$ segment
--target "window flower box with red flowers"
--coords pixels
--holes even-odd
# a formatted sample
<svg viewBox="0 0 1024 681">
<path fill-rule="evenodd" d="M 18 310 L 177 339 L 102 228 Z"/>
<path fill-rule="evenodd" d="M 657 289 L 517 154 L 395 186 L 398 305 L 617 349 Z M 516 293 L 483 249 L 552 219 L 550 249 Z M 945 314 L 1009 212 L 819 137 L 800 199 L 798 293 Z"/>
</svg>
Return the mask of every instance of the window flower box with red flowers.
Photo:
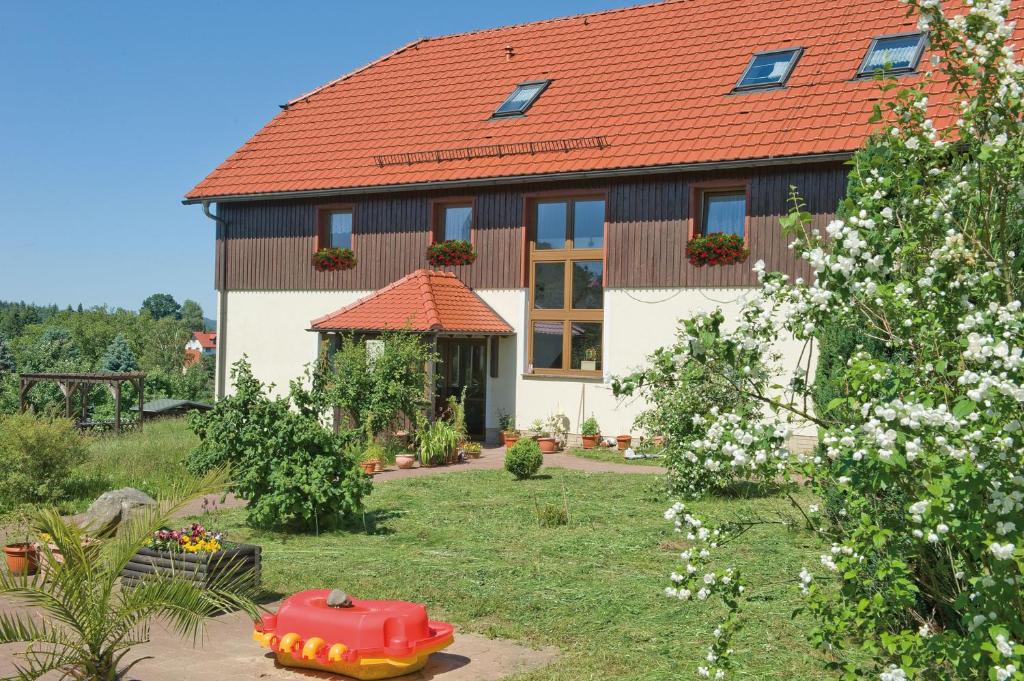
<svg viewBox="0 0 1024 681">
<path fill-rule="evenodd" d="M 427 248 L 427 260 L 431 266 L 446 266 L 467 265 L 474 262 L 477 255 L 471 243 L 463 240 L 451 240 L 434 243 Z"/>
<path fill-rule="evenodd" d="M 749 251 L 745 246 L 743 238 L 735 234 L 713 233 L 692 238 L 687 245 L 686 254 L 689 261 L 692 265 L 699 267 L 737 264 L 746 261 L 749 255 Z"/>
<path fill-rule="evenodd" d="M 352 249 L 348 248 L 338 248 L 323 248 L 315 252 L 312 257 L 312 265 L 315 270 L 320 271 L 326 271 L 345 270 L 352 269 L 356 264 L 356 258 Z"/>
</svg>

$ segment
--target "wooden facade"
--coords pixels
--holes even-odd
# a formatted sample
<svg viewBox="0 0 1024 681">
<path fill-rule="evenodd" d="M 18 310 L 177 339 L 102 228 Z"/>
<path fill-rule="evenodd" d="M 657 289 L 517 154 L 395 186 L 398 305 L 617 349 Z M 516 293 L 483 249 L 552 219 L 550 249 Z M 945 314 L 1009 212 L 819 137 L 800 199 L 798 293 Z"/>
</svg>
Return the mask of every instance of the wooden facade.
<svg viewBox="0 0 1024 681">
<path fill-rule="evenodd" d="M 788 213 L 789 187 L 796 186 L 819 228 L 828 223 L 845 192 L 847 169 L 840 163 L 782 166 L 703 174 L 655 175 L 587 182 L 508 185 L 474 190 L 369 194 L 343 198 L 354 210 L 353 246 L 359 263 L 350 271 L 316 272 L 309 263 L 317 244 L 317 208 L 332 201 L 286 200 L 223 203 L 217 208 L 227 227 L 218 230 L 216 280 L 217 290 L 376 290 L 427 264 L 426 250 L 431 238 L 433 202 L 451 197 L 474 200 L 473 241 L 479 257 L 473 265 L 449 268 L 470 287 L 480 289 L 523 288 L 525 197 L 538 192 L 593 190 L 607 193 L 605 285 L 610 288 L 732 287 L 756 285 L 751 263 L 763 258 L 768 269 L 808 277 L 808 268 L 794 259 L 780 231 L 779 217 Z M 697 185 L 725 180 L 747 188 L 749 262 L 735 266 L 697 268 L 689 264 L 684 251 L 693 225 L 691 218 Z"/>
</svg>

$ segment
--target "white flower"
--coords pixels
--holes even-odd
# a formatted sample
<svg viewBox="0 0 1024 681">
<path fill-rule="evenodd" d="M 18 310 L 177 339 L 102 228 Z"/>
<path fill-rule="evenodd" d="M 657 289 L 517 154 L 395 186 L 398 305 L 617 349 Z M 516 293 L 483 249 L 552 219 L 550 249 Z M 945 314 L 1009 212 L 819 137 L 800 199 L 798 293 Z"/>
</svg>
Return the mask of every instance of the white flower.
<svg viewBox="0 0 1024 681">
<path fill-rule="evenodd" d="M 996 646 L 1001 654 L 1008 657 L 1013 655 L 1013 647 L 1014 643 L 1012 640 L 1008 640 L 1006 636 L 1002 634 L 996 635 Z"/>
<path fill-rule="evenodd" d="M 908 149 L 914 150 L 918 149 L 920 145 L 920 140 L 916 137 L 911 137 L 906 140 L 905 145 Z"/>
<path fill-rule="evenodd" d="M 905 681 L 907 678 L 906 673 L 900 668 L 891 664 L 887 671 L 880 673 L 880 681 Z"/>
<path fill-rule="evenodd" d="M 997 681 L 1005 681 L 1013 676 L 1016 671 L 1016 667 L 1012 664 L 1009 664 L 1002 668 L 998 667 L 994 668 Z"/>
<path fill-rule="evenodd" d="M 894 213 L 891 207 L 885 206 L 880 212 L 883 218 L 887 220 L 892 220 Z"/>
<path fill-rule="evenodd" d="M 998 560 L 1006 560 L 1012 558 L 1015 550 L 1015 545 L 1012 543 L 999 544 L 998 542 L 994 542 L 989 546 L 989 550 Z"/>
<path fill-rule="evenodd" d="M 994 138 L 992 142 L 994 146 L 998 147 L 1002 147 L 1008 142 L 1008 138 L 1006 133 L 1000 133 Z"/>
</svg>

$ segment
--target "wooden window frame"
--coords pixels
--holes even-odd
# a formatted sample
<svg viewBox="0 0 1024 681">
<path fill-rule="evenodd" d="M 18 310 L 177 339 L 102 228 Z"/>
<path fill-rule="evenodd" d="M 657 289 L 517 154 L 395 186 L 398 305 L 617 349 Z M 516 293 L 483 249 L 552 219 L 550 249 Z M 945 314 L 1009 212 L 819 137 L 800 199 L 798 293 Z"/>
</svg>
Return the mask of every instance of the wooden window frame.
<svg viewBox="0 0 1024 681">
<path fill-rule="evenodd" d="M 329 216 L 334 213 L 343 212 L 350 212 L 352 216 L 352 242 L 351 249 L 355 252 L 356 248 L 357 220 L 356 206 L 352 203 L 339 203 L 337 204 L 326 204 L 317 206 L 317 227 L 316 250 L 330 247 L 330 221 Z"/>
<path fill-rule="evenodd" d="M 744 245 L 749 247 L 751 195 L 749 179 L 722 179 L 695 183 L 691 186 L 690 199 L 690 208 L 688 212 L 688 226 L 689 240 L 703 235 L 704 205 L 704 197 L 708 194 L 735 193 L 744 192 L 745 200 L 745 210 L 743 230 Z"/>
<path fill-rule="evenodd" d="M 598 309 L 572 309 L 572 263 L 576 261 L 599 261 L 602 265 L 602 287 L 606 286 L 607 270 L 608 213 L 608 190 L 579 190 L 538 192 L 524 195 L 524 284 L 527 289 L 528 315 L 526 330 L 527 363 L 530 368 L 529 375 L 580 378 L 602 378 L 604 374 L 605 327 L 604 312 L 604 290 L 602 290 L 602 307 Z M 603 200 L 605 205 L 603 243 L 601 248 L 573 249 L 574 203 L 580 200 Z M 540 202 L 567 202 L 567 230 L 566 247 L 562 249 L 536 250 L 536 207 Z M 568 368 L 571 363 L 572 322 L 595 322 L 601 324 L 601 369 L 593 371 Z M 564 262 L 564 302 L 569 306 L 559 309 L 534 309 L 535 290 L 534 283 L 535 264 L 546 262 Z M 562 351 L 563 368 L 556 369 L 534 367 L 534 322 L 561 321 L 563 325 Z"/>
<path fill-rule="evenodd" d="M 443 236 L 444 222 L 442 218 L 444 209 L 451 207 L 469 207 L 471 211 L 470 224 L 470 245 L 476 246 L 475 240 L 477 228 L 476 217 L 477 213 L 476 198 L 471 196 L 461 196 L 459 197 L 448 197 L 441 199 L 434 199 L 430 201 L 430 212 L 428 236 L 428 246 L 444 241 Z"/>
</svg>

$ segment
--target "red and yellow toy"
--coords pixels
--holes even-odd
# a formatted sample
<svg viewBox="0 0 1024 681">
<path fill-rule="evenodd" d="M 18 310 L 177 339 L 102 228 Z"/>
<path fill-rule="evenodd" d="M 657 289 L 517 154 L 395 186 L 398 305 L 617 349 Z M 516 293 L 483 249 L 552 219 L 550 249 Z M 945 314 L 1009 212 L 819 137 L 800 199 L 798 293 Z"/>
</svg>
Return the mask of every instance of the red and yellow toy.
<svg viewBox="0 0 1024 681">
<path fill-rule="evenodd" d="M 327 671 L 365 680 L 385 679 L 417 671 L 425 666 L 429 656 L 453 643 L 453 626 L 447 623 L 429 621 L 424 605 L 401 601 L 362 600 L 348 597 L 341 592 L 323 589 L 299 592 L 286 599 L 275 614 L 266 614 L 255 626 L 253 639 L 273 651 L 281 665 Z"/>
</svg>

